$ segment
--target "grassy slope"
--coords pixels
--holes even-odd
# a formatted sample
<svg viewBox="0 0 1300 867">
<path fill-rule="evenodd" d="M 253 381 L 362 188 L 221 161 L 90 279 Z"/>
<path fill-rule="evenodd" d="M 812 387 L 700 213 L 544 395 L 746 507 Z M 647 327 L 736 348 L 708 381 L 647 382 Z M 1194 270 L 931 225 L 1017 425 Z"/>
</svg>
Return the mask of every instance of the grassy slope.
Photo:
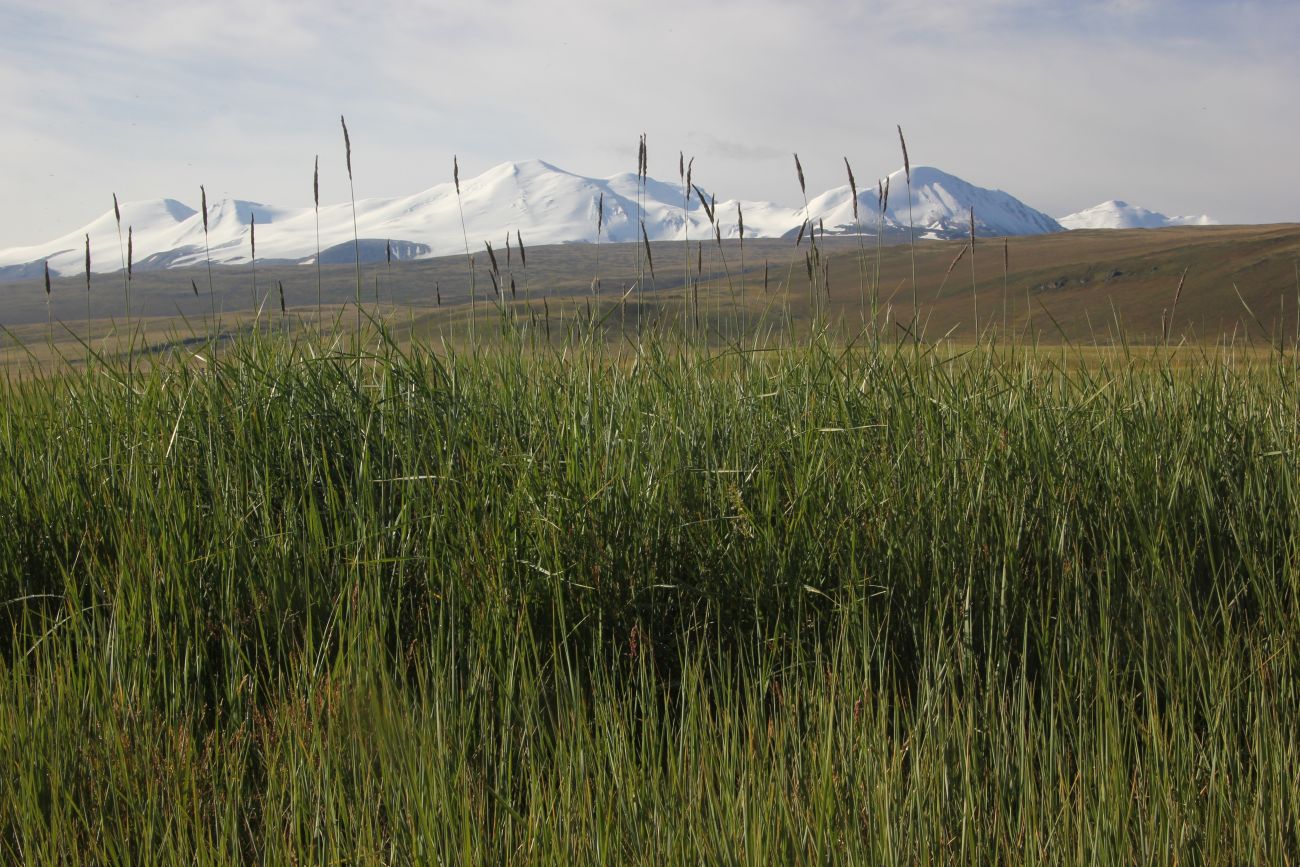
<svg viewBox="0 0 1300 867">
<path fill-rule="evenodd" d="M 620 360 L 570 344 L 563 358 L 503 344 L 474 359 L 381 347 L 370 365 L 266 342 L 229 349 L 217 364 L 164 362 L 125 387 L 121 370 L 8 382 L 0 413 L 0 853 L 12 860 L 211 860 L 517 863 L 1120 863 L 1281 863 L 1300 846 L 1300 756 L 1295 736 L 1300 516 L 1294 370 L 1288 366 L 1114 356 L 1060 368 L 1050 356 L 843 354 L 827 347 L 746 357 L 648 352 Z"/>
</svg>

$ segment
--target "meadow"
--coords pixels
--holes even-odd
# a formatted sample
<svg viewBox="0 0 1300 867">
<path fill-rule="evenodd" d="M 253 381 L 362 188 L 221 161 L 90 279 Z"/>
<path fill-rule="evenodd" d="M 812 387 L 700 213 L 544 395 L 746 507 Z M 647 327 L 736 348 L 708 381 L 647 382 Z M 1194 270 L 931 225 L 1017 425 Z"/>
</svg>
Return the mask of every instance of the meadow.
<svg viewBox="0 0 1300 867">
<path fill-rule="evenodd" d="M 578 331 L 548 343 L 522 319 L 473 349 L 392 336 L 374 319 L 360 344 L 264 330 L 142 363 L 101 356 L 82 366 L 5 379 L 0 410 L 0 857 L 16 862 L 617 863 L 1287 863 L 1300 849 L 1297 610 L 1300 585 L 1297 376 L 1292 354 L 1162 346 L 1077 353 L 1027 345 L 966 347 L 822 336 L 765 346 L 687 344 L 670 336 L 611 344 Z"/>
</svg>

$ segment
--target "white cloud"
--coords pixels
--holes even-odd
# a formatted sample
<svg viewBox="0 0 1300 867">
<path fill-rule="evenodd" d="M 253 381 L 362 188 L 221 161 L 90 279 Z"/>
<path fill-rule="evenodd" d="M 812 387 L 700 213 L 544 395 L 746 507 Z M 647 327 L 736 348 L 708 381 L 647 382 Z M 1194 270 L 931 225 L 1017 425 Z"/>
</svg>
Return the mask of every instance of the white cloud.
<svg viewBox="0 0 1300 867">
<path fill-rule="evenodd" d="M 311 159 L 320 152 L 325 191 L 341 189 L 339 113 L 347 114 L 356 148 L 358 195 L 399 194 L 446 179 L 454 152 L 469 174 L 505 159 L 542 157 L 577 171 L 602 174 L 634 169 L 637 135 L 649 133 L 652 173 L 671 176 L 679 149 L 698 153 L 697 175 L 721 194 L 792 201 L 796 182 L 782 155 L 799 150 L 813 189 L 841 183 L 846 154 L 862 179 L 898 166 L 895 122 L 904 124 L 915 162 L 940 165 L 977 183 L 1001 187 L 1044 209 L 1065 213 L 1117 195 L 1166 212 L 1207 211 L 1225 220 L 1297 218 L 1290 195 L 1300 178 L 1290 155 L 1300 122 L 1287 110 L 1300 68 L 1286 39 L 1300 29 L 1300 11 L 1283 2 L 1210 3 L 1167 0 L 914 0 L 698 3 L 679 0 L 598 6 L 585 2 L 274 2 L 267 0 L 168 3 L 10 0 L 0 11 L 0 93 L 7 110 L 0 159 L 23 168 L 8 179 L 10 206 L 0 218 L 0 246 L 42 240 L 100 213 L 113 189 L 130 198 L 188 195 L 200 183 L 244 197 L 289 204 L 306 195 Z M 1232 184 L 1208 182 L 1229 172 Z"/>
</svg>

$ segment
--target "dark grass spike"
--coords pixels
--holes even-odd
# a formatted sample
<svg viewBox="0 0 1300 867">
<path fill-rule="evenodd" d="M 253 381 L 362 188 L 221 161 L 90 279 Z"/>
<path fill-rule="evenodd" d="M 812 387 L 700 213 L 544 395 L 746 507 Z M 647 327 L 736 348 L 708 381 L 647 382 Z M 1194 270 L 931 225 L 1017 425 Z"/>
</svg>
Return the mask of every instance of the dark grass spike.
<svg viewBox="0 0 1300 867">
<path fill-rule="evenodd" d="M 1003 305 L 1003 324 L 1002 328 L 1004 340 L 1006 332 L 1009 285 L 1009 247 L 1008 238 L 1004 236 L 1003 250 L 1004 280 Z"/>
<path fill-rule="evenodd" d="M 250 214 L 250 230 L 249 234 L 250 242 L 250 265 L 252 277 L 252 304 L 256 328 L 256 320 L 259 315 L 256 276 L 255 211 Z"/>
<path fill-rule="evenodd" d="M 88 232 L 85 236 L 85 254 L 84 258 L 86 290 L 86 349 L 87 353 L 86 362 L 87 368 L 89 368 L 91 357 L 91 270 L 91 250 Z"/>
<path fill-rule="evenodd" d="M 127 244 L 127 272 L 128 282 L 133 276 L 133 227 L 128 225 Z"/>
<path fill-rule="evenodd" d="M 44 290 L 47 297 L 51 295 L 51 279 L 48 261 L 47 259 L 44 263 Z"/>
<path fill-rule="evenodd" d="M 935 297 L 938 300 L 951 274 L 957 265 L 966 255 L 970 250 L 970 245 L 967 243 L 962 246 L 958 253 L 952 260 L 946 270 Z"/>
<path fill-rule="evenodd" d="M 500 272 L 494 250 L 490 242 L 485 241 L 485 247 L 489 257 L 492 272 L 499 275 Z"/>
<path fill-rule="evenodd" d="M 847 157 L 843 157 L 846 168 L 853 198 L 853 214 L 856 222 L 859 218 L 858 192 L 853 171 Z"/>
<path fill-rule="evenodd" d="M 603 228 L 603 191 L 599 194 L 598 205 L 597 237 L 598 241 Z"/>
<path fill-rule="evenodd" d="M 317 281 L 317 303 L 316 307 L 318 339 L 323 339 L 322 300 L 322 275 L 320 241 L 320 229 L 319 206 L 320 201 L 319 188 L 319 154 L 315 158 L 312 184 L 316 234 L 316 254 L 315 261 Z"/>
<path fill-rule="evenodd" d="M 355 191 L 351 157 L 352 153 L 349 133 L 344 116 L 340 114 L 340 121 L 345 143 L 345 160 L 349 183 L 350 202 L 354 234 L 354 254 L 356 281 L 354 300 L 356 309 L 355 324 L 355 338 L 359 351 L 361 328 L 361 315 L 362 275 L 355 201 Z"/>
<path fill-rule="evenodd" d="M 1174 314 L 1183 289 L 1188 271 L 1189 270 L 1185 267 L 1181 275 L 1175 291 L 1173 302 L 1169 312 L 1169 317 L 1165 328 L 1164 341 L 1167 346 L 1172 328 Z"/>
<path fill-rule="evenodd" d="M 340 120 L 345 143 L 345 158 L 347 171 L 349 180 L 353 179 L 352 167 L 350 137 L 344 116 L 340 114 Z"/>
<path fill-rule="evenodd" d="M 693 186 L 695 192 L 700 201 L 711 224 L 715 223 L 713 207 L 698 186 Z"/>
<path fill-rule="evenodd" d="M 201 206 L 205 245 L 205 261 L 208 279 L 210 308 L 210 317 L 209 324 L 211 335 L 214 338 L 218 325 L 216 311 L 214 283 L 210 253 L 209 220 L 205 186 L 200 184 L 201 198 Z"/>
<path fill-rule="evenodd" d="M 806 185 L 804 171 L 797 153 L 793 153 L 797 174 L 798 180 L 802 194 L 806 196 Z"/>
<path fill-rule="evenodd" d="M 130 331 L 130 317 L 131 313 L 130 294 L 130 268 L 126 251 L 123 249 L 122 222 L 118 198 L 115 191 L 112 195 L 113 201 L 113 208 L 117 233 L 119 237 L 119 250 L 122 260 L 125 313 L 128 333 Z"/>
<path fill-rule="evenodd" d="M 277 284 L 278 286 L 279 300 L 282 316 L 286 315 L 286 309 L 284 289 L 282 281 L 277 280 Z"/>
<path fill-rule="evenodd" d="M 910 161 L 907 147 L 901 124 L 897 126 L 904 163 L 906 180 L 910 185 Z"/>
<path fill-rule="evenodd" d="M 918 289 L 916 275 L 915 242 L 914 231 L 913 200 L 910 182 L 910 160 L 903 132 L 900 123 L 897 127 L 904 161 L 905 175 L 908 190 L 909 238 L 909 248 L 911 260 L 911 277 L 913 304 L 913 320 L 911 324 L 913 334 L 918 340 L 917 327 L 919 318 Z"/>
<path fill-rule="evenodd" d="M 471 315 L 469 319 L 469 334 L 471 347 L 474 343 L 475 319 L 474 312 L 476 308 L 477 297 L 476 286 L 476 271 L 473 258 L 468 245 L 468 235 L 464 216 L 459 179 L 459 172 L 458 155 L 453 154 L 453 176 L 461 225 L 465 253 L 470 275 L 470 289 Z"/>
<path fill-rule="evenodd" d="M 980 344 L 981 336 L 980 322 L 978 312 L 978 301 L 975 257 L 976 253 L 976 223 L 973 205 L 969 208 L 969 241 L 971 256 L 972 299 L 976 344 Z"/>
<path fill-rule="evenodd" d="M 198 287 L 196 282 L 193 278 L 191 281 L 193 293 L 195 297 L 198 297 L 199 293 Z"/>
<path fill-rule="evenodd" d="M 655 280 L 653 262 L 649 240 L 644 221 L 641 221 L 641 230 L 645 252 L 651 276 L 652 284 Z"/>
</svg>

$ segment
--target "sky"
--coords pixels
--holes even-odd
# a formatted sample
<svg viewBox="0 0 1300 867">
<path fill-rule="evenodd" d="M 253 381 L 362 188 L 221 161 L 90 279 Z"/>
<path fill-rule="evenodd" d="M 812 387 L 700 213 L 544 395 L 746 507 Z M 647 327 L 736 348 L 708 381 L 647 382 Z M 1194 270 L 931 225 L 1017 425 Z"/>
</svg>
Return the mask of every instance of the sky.
<svg viewBox="0 0 1300 867">
<path fill-rule="evenodd" d="M 320 155 L 322 203 L 348 199 L 340 115 L 348 118 L 357 198 L 406 195 L 451 179 L 453 154 L 466 178 L 505 161 L 538 158 L 595 178 L 635 170 L 638 137 L 647 134 L 650 175 L 673 181 L 680 151 L 696 158 L 694 180 L 720 197 L 794 204 L 800 197 L 791 154 L 798 151 L 811 194 L 845 183 L 845 156 L 861 184 L 901 167 L 896 124 L 904 128 L 913 165 L 932 165 L 1059 217 L 1114 197 L 1171 215 L 1207 213 L 1223 222 L 1300 221 L 1299 3 L 1289 0 L 854 0 L 659 0 L 644 2 L 259 0 L 6 0 L 0 7 L 0 196 L 0 248 L 42 242 L 77 228 L 111 209 L 114 192 L 124 201 L 171 197 L 197 208 L 199 191 L 287 207 L 310 205 L 313 160 Z"/>
</svg>

